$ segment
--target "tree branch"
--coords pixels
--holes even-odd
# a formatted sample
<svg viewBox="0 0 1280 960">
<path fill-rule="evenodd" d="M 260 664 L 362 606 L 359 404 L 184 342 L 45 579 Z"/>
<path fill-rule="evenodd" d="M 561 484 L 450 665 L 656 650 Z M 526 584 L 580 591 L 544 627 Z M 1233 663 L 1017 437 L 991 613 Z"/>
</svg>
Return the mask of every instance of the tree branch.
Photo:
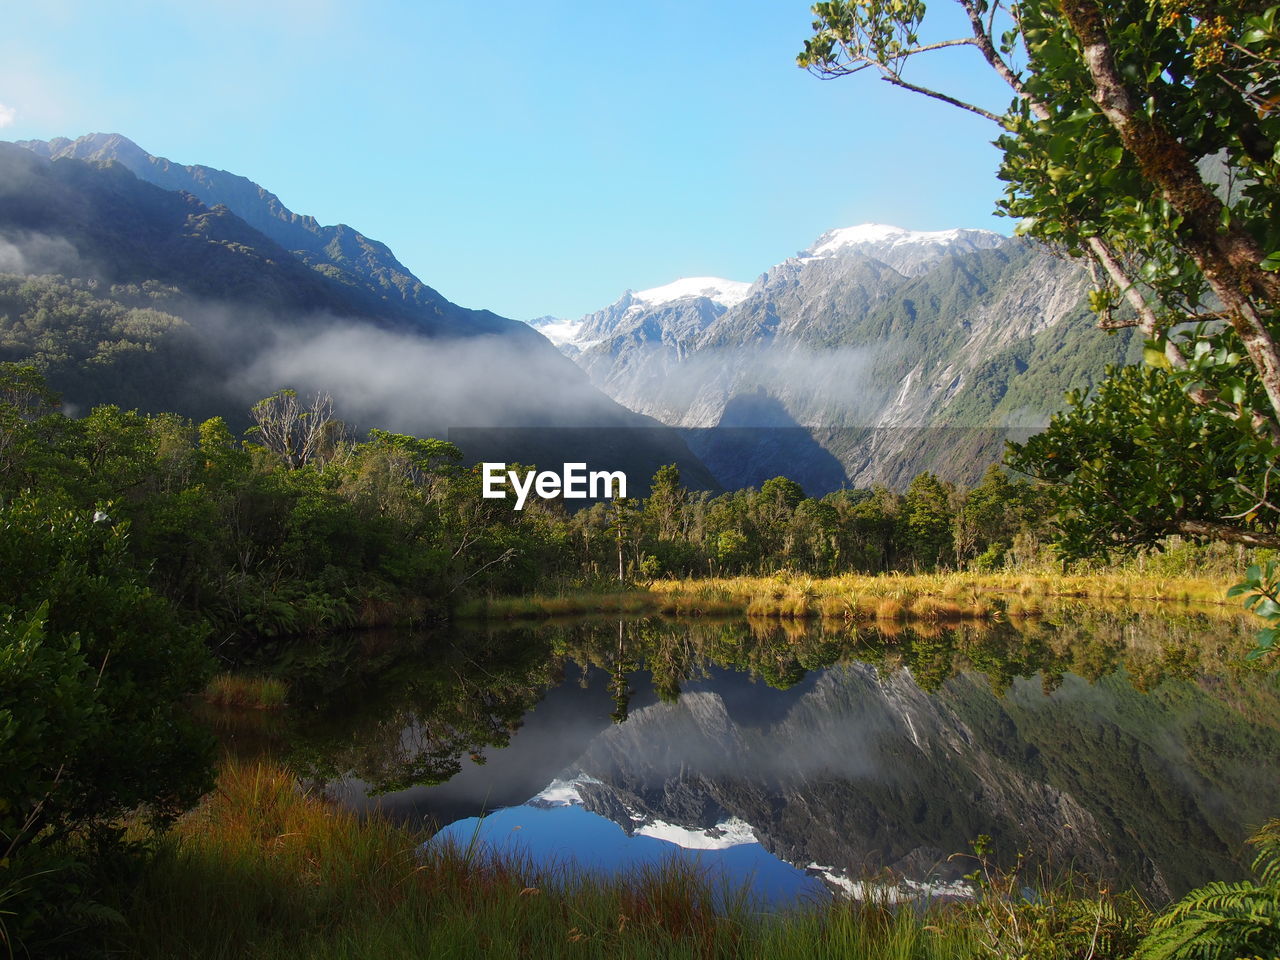
<svg viewBox="0 0 1280 960">
<path fill-rule="evenodd" d="M 932 89 L 916 85 L 904 80 L 897 74 L 887 71 L 882 71 L 882 79 L 894 85 L 926 96 L 976 114 L 1002 126 L 1004 122 L 1001 117 L 985 109 Z"/>
<path fill-rule="evenodd" d="M 1249 530 L 1227 524 L 1207 521 L 1184 520 L 1178 523 L 1178 529 L 1185 534 L 1255 547 L 1280 548 L 1280 534 L 1259 532 Z"/>
<path fill-rule="evenodd" d="M 1048 119 L 1050 113 L 1044 104 L 1027 97 L 1021 80 L 999 53 L 996 48 L 991 35 L 997 3 L 992 3 L 991 18 L 988 24 L 984 26 L 980 13 L 974 0 L 959 0 L 969 19 L 973 36 L 973 43 L 980 51 L 986 61 L 1017 95 L 1026 100 L 1038 119 Z"/>
<path fill-rule="evenodd" d="M 1224 203 L 1204 181 L 1187 150 L 1162 123 L 1144 113 L 1119 72 L 1102 11 L 1094 0 L 1058 0 L 1063 16 L 1082 44 L 1082 57 L 1093 85 L 1092 97 L 1146 177 L 1170 206 L 1182 216 L 1186 230 L 1183 243 L 1228 313 L 1262 381 L 1272 408 L 1273 420 L 1280 420 L 1280 350 L 1250 297 L 1250 292 L 1280 301 L 1280 279 L 1259 268 L 1264 254 L 1254 238 L 1226 218 Z"/>
</svg>

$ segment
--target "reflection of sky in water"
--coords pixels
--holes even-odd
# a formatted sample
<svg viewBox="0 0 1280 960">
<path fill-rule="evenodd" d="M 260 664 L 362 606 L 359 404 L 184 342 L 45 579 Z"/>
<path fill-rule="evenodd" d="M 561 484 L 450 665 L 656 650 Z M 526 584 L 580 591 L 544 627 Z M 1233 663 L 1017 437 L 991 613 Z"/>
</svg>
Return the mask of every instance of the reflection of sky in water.
<svg viewBox="0 0 1280 960">
<path fill-rule="evenodd" d="M 541 867 L 569 863 L 584 869 L 605 873 L 621 872 L 647 864 L 660 864 L 675 856 L 700 866 L 715 884 L 722 878 L 733 886 L 749 884 L 752 894 L 774 905 L 807 897 L 830 897 L 829 891 L 820 880 L 773 856 L 759 842 L 737 843 L 717 849 L 688 849 L 666 840 L 644 835 L 628 836 L 618 824 L 572 803 L 548 807 L 528 805 L 503 808 L 482 819 L 474 817 L 456 821 L 439 832 L 431 842 L 451 841 L 463 848 L 474 840 L 499 851 L 521 851 Z"/>
</svg>

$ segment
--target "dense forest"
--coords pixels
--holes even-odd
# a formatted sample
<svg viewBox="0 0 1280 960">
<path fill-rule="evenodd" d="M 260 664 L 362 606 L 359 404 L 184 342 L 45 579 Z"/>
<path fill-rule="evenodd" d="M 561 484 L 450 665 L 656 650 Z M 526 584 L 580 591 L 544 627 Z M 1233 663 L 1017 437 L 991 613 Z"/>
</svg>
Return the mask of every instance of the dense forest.
<svg viewBox="0 0 1280 960">
<path fill-rule="evenodd" d="M 720 496 L 686 490 L 674 465 L 657 471 L 647 499 L 604 502 L 571 513 L 558 501 L 533 500 L 519 512 L 508 501 L 482 498 L 480 469 L 462 465 L 463 452 L 450 443 L 375 430 L 355 440 L 324 397 L 307 402 L 286 389 L 255 405 L 246 419 L 256 423 L 240 441 L 219 417 L 196 424 L 175 414 L 148 415 L 103 405 L 78 418 L 64 416 L 34 366 L 0 367 L 5 434 L 0 450 L 0 489 L 9 507 L 99 517 L 120 537 L 154 589 L 192 616 L 210 624 L 232 651 L 237 641 L 408 619 L 440 618 L 467 591 L 519 592 L 569 581 L 633 580 L 665 575 L 758 573 L 781 569 L 817 574 L 1002 566 L 1011 554 L 1036 551 L 1050 509 L 1043 493 L 993 467 L 978 488 L 962 492 L 925 472 L 901 494 L 885 489 L 843 490 L 815 500 L 785 476 Z"/>
</svg>

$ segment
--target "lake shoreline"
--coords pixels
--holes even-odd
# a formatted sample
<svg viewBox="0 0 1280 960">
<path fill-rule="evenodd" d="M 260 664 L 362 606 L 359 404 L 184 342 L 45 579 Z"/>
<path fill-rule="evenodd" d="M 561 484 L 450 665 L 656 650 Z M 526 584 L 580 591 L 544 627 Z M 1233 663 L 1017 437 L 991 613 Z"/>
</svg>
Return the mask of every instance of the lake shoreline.
<svg viewBox="0 0 1280 960">
<path fill-rule="evenodd" d="M 224 764 L 217 788 L 162 837 L 135 896 L 121 908 L 129 926 L 124 946 L 131 956 L 254 957 L 441 956 L 638 957 L 677 956 L 736 957 L 976 957 L 1007 950 L 1104 944 L 1128 954 L 1151 927 L 1152 909 L 1132 894 L 1091 887 L 1082 876 L 1013 900 L 1027 878 L 991 871 L 975 860 L 982 891 L 974 900 L 939 900 L 916 909 L 836 897 L 771 911 L 678 862 L 607 878 L 568 867 L 547 869 L 515 856 L 474 848 L 424 847 L 428 832 L 344 810 L 319 795 L 305 791 L 287 769 L 272 763 Z"/>
<path fill-rule="evenodd" d="M 243 708 L 249 750 L 225 753 L 218 788 L 154 842 L 158 852 L 129 903 L 118 906 L 128 925 L 126 954 L 158 957 L 543 956 L 877 957 L 1130 956 L 1152 927 L 1158 910 L 1192 883 L 1155 896 L 1125 876 L 1099 873 L 1075 860 L 1066 870 L 1040 871 L 1056 855 L 1044 838 L 1013 846 L 996 830 L 949 835 L 937 847 L 978 872 L 975 900 L 937 899 L 920 907 L 823 897 L 768 907 L 726 894 L 726 881 L 666 863 L 609 874 L 527 859 L 520 850 L 485 849 L 476 835 L 445 852 L 423 853 L 425 818 L 403 816 L 408 807 L 354 806 L 326 790 L 306 758 L 318 758 L 332 731 L 322 722 L 314 741 L 298 740 L 302 767 L 293 766 L 284 733 L 262 729 L 281 716 Z M 654 714 L 684 716 L 676 706 L 687 686 L 690 712 L 709 702 L 712 660 L 742 687 L 765 681 L 752 698 L 752 738 L 783 722 L 766 701 L 786 704 L 786 714 L 803 718 L 824 703 L 850 706 L 807 732 L 842 729 L 892 730 L 868 711 L 878 692 L 899 707 L 907 684 L 935 692 L 956 677 L 945 714 L 965 717 L 966 730 L 1001 756 L 1033 764 L 1057 742 L 1080 745 L 1089 758 L 1063 770 L 1094 769 L 1098 739 L 1081 740 L 1091 721 L 1057 738 L 1049 698 L 1072 717 L 1086 694 L 1108 730 L 1130 731 L 1123 743 L 1148 742 L 1151 732 L 1180 729 L 1165 716 L 1205 684 L 1236 691 L 1224 695 L 1241 715 L 1255 717 L 1275 698 L 1249 699 L 1199 657 L 1222 657 L 1240 611 L 1219 603 L 1217 617 L 1166 596 L 1156 616 L 1169 625 L 1143 632 L 1144 615 L 1100 600 L 1072 596 L 1046 599 L 1043 616 L 966 622 L 844 624 L 827 618 L 738 618 L 732 631 L 723 617 L 636 617 L 627 635 L 594 617 L 560 628 L 551 619 L 479 624 L 456 641 L 473 670 L 516 698 L 510 712 L 472 693 L 478 726 L 421 671 L 462 678 L 432 653 L 417 672 L 400 670 L 406 698 L 421 729 L 498 731 L 497 749 L 507 749 L 516 723 L 538 742 L 561 744 L 578 723 L 565 721 L 564 704 L 591 695 L 568 663 L 596 672 L 593 691 L 623 698 L 621 715 L 596 717 L 605 731 L 625 731 L 635 710 L 643 730 L 608 756 L 635 757 L 637 743 L 651 742 L 658 756 L 687 736 L 678 723 L 665 738 Z M 1166 676 L 1179 682 L 1139 709 L 1096 705 L 1118 683 L 1146 693 Z M 884 755 L 901 759 L 917 735 L 936 738 L 926 713 L 917 712 Z M 489 771 L 483 738 L 454 745 L 480 771 Z M 378 746 L 364 755 L 393 787 L 404 786 Z M 889 874 L 849 873 L 850 886 L 864 891 L 881 888 Z M 349 770 L 353 756 L 345 733 L 335 739 L 337 772 Z M 794 865 L 843 863 L 807 849 L 787 860 Z M 814 687 L 804 676 L 830 668 L 836 686 Z M 742 702 L 723 689 L 717 694 L 730 720 Z M 1211 723 L 1201 740 L 1239 745 Z M 310 716 L 315 706 L 301 696 L 287 707 Z M 1185 712 L 1201 726 L 1215 715 L 1198 707 Z M 997 716 L 1030 724 L 1023 738 Z M 528 670 L 504 666 L 514 654 L 529 658 Z M 570 692 L 562 701 L 545 696 L 547 683 Z M 414 759 L 415 784 L 435 777 Z M 357 729 L 385 729 L 372 713 Z M 969 841 L 990 851 L 974 860 Z M 744 753 L 738 769 L 759 769 Z M 1210 873 L 1231 883 L 1241 873 Z M 966 779 L 956 795 L 972 795 Z M 949 752 L 945 770 L 959 768 Z"/>
</svg>

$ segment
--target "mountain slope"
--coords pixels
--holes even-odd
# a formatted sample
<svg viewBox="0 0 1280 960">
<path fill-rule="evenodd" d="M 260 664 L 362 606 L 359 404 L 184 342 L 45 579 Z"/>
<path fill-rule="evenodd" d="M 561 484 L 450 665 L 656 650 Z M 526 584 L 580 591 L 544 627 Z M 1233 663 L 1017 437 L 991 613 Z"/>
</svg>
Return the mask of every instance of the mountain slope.
<svg viewBox="0 0 1280 960">
<path fill-rule="evenodd" d="M 683 301 L 683 312 L 632 304 L 626 298 L 581 323 L 604 335 L 595 341 L 578 334 L 574 358 L 597 385 L 627 406 L 684 429 L 691 446 L 727 487 L 756 483 L 783 472 L 815 494 L 843 485 L 904 484 L 924 468 L 959 482 L 974 482 L 989 463 L 999 459 L 1010 431 L 1023 436 L 1060 407 L 1066 389 L 1090 385 L 1109 364 L 1134 358 L 1139 345 L 1129 332 L 1111 336 L 1094 329 L 1083 301 L 1088 280 L 1078 268 L 1028 243 L 985 231 L 959 230 L 919 233 L 870 224 L 825 233 L 808 250 L 765 271 L 734 305 L 691 319 L 692 301 Z M 627 322 L 602 323 L 599 317 L 622 312 Z"/>
<path fill-rule="evenodd" d="M 0 359 L 34 359 L 75 408 L 109 401 L 152 410 L 169 409 L 197 418 L 220 414 L 234 420 L 251 402 L 283 386 L 333 392 L 341 415 L 358 425 L 445 436 L 453 428 L 493 428 L 492 436 L 472 433 L 472 455 L 530 463 L 578 460 L 627 471 L 638 488 L 663 463 L 678 462 L 694 487 L 716 485 L 675 433 L 601 395 L 575 366 L 525 324 L 451 304 L 422 285 L 414 300 L 389 295 L 384 285 L 363 275 L 300 258 L 223 206 L 209 207 L 193 196 L 142 182 L 120 163 L 44 158 L 32 151 L 0 142 L 0 270 L 12 276 L 0 283 Z M 628 435 L 612 445 L 604 462 L 593 459 L 601 429 Z"/>
<path fill-rule="evenodd" d="M 140 179 L 169 191 L 185 191 L 211 207 L 224 205 L 245 222 L 297 256 L 303 262 L 339 279 L 347 276 L 374 287 L 389 305 L 403 305 L 434 324 L 433 329 L 455 332 L 511 332 L 514 323 L 487 311 L 458 308 L 416 277 L 397 260 L 389 248 L 346 225 L 322 226 L 312 217 L 293 213 L 272 193 L 245 177 L 201 165 L 182 165 L 152 155 L 119 134 L 90 134 L 74 140 L 59 137 L 49 141 L 19 141 L 18 145 L 48 159 L 77 159 L 100 164 L 111 162 L 119 163 Z"/>
<path fill-rule="evenodd" d="M 654 821 L 682 828 L 685 834 L 707 833 L 726 823 L 740 824 L 776 856 L 798 866 L 815 865 L 837 884 L 890 874 L 918 882 L 957 881 L 973 867 L 960 854 L 982 833 L 991 837 L 996 862 L 1009 866 L 1019 856 L 1052 872 L 1066 865 L 1097 878 L 1133 883 L 1148 896 L 1166 900 L 1212 878 L 1240 875 L 1239 845 L 1249 824 L 1265 817 L 1269 783 L 1247 754 L 1266 755 L 1280 740 L 1274 725 L 1216 698 L 1210 686 L 1175 680 L 1145 695 L 1121 672 L 1091 683 L 1071 674 L 1050 694 L 1038 677 L 1018 679 L 998 698 L 984 676 L 965 672 L 927 694 L 906 669 L 887 673 L 853 660 L 777 692 L 715 668 L 674 703 L 653 703 L 632 711 L 626 723 L 605 729 L 558 779 L 576 781 L 585 808 L 614 820 L 630 833 Z M 1241 697 L 1269 699 L 1262 686 Z M 1228 812 L 1222 800 L 1229 795 L 1239 807 Z"/>
</svg>

